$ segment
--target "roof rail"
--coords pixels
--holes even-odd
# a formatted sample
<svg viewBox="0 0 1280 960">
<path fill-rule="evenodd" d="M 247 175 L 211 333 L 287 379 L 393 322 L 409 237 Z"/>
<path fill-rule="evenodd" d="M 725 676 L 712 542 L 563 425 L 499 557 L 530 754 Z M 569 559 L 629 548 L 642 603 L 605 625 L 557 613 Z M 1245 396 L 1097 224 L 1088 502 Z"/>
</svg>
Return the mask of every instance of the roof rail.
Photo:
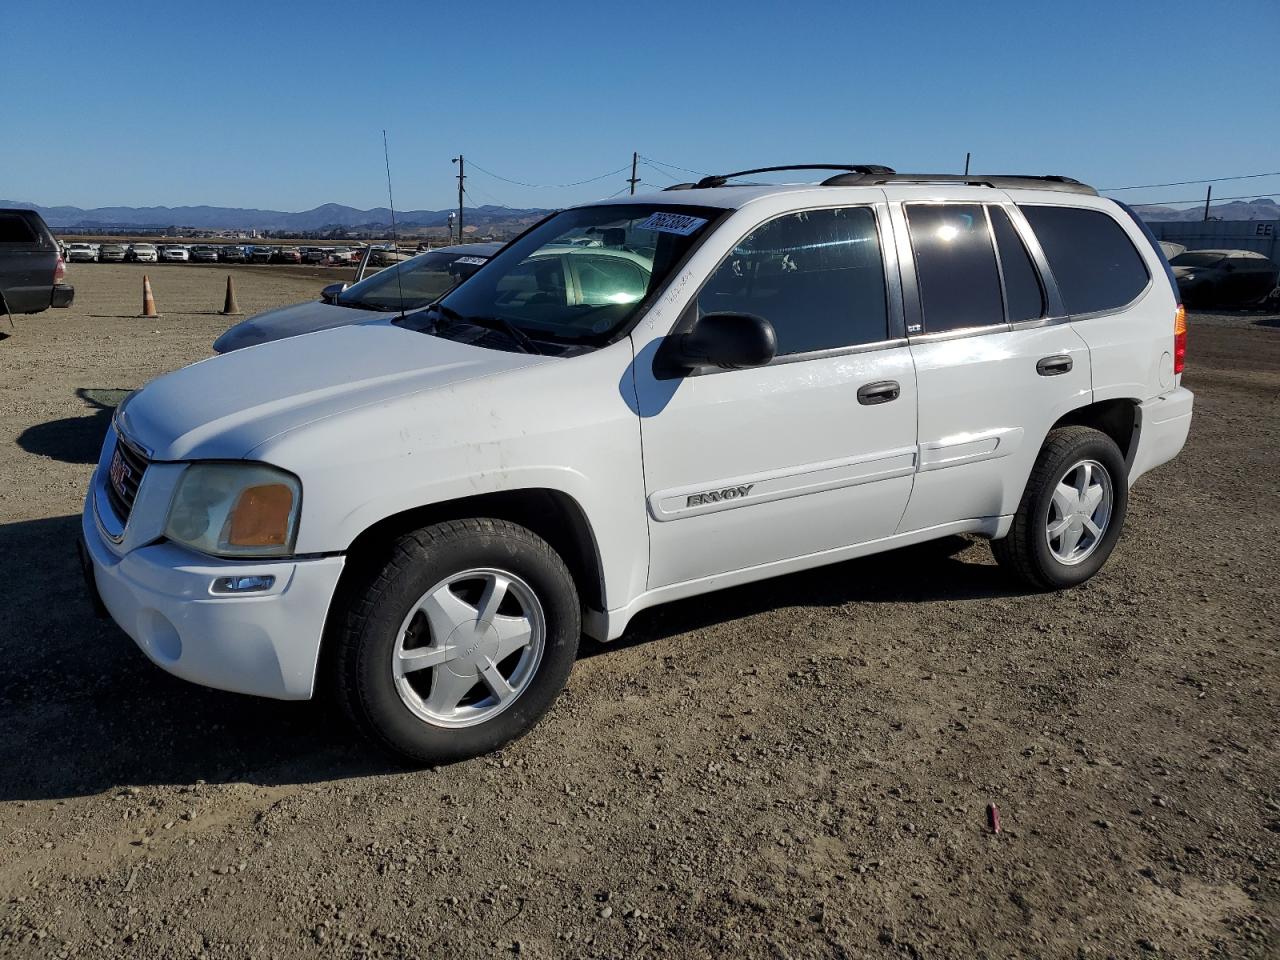
<svg viewBox="0 0 1280 960">
<path fill-rule="evenodd" d="M 892 173 L 887 174 L 850 172 L 832 176 L 821 183 L 825 186 L 867 186 L 897 184 L 922 184 L 941 183 L 960 184 L 998 188 L 1040 189 L 1097 196 L 1096 189 L 1075 179 L 1059 175 L 1011 175 Z"/>
<path fill-rule="evenodd" d="M 748 169 L 720 175 L 709 175 L 694 183 L 684 183 L 672 185 L 664 190 L 701 189 L 725 186 L 730 179 L 752 174 L 798 170 L 838 170 L 847 175 L 851 174 L 861 176 L 892 175 L 896 172 L 888 166 L 872 164 L 857 165 L 837 164 L 799 164 L 774 166 Z"/>
</svg>

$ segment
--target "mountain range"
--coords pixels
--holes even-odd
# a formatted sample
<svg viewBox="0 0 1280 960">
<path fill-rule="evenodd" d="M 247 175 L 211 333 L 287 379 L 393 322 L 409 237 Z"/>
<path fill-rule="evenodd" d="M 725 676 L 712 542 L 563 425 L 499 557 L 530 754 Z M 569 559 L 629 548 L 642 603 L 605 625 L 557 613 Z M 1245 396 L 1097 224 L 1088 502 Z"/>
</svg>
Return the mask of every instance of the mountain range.
<svg viewBox="0 0 1280 960">
<path fill-rule="evenodd" d="M 74 206 L 48 206 L 0 199 L 0 207 L 19 207 L 37 210 L 53 230 L 83 229 L 160 228 L 173 226 L 206 229 L 296 231 L 316 231 L 337 227 L 389 226 L 391 221 L 389 208 L 359 209 L 331 202 L 303 212 L 210 206 L 148 207 L 113 206 L 86 209 Z M 536 219 L 550 211 L 535 208 L 525 209 L 487 205 L 466 208 L 464 218 L 467 225 L 481 227 Z M 411 210 L 396 212 L 396 224 L 405 228 L 446 226 L 451 210 Z"/>
<path fill-rule="evenodd" d="M 36 208 L 53 230 L 73 230 L 185 227 L 204 229 L 291 231 L 308 232 L 336 228 L 383 227 L 391 225 L 390 209 L 382 207 L 364 210 L 330 202 L 303 212 L 210 206 L 148 207 L 113 206 L 87 209 L 74 206 L 48 206 L 0 199 L 0 207 Z M 532 222 L 550 211 L 539 208 L 515 208 L 489 205 L 466 208 L 464 222 L 473 227 L 495 227 Z M 1250 201 L 1235 201 L 1211 205 L 1210 217 L 1223 220 L 1261 220 L 1280 219 L 1280 206 L 1273 199 L 1261 198 Z M 397 225 L 408 229 L 446 226 L 451 210 L 405 210 L 396 213 Z M 1179 208 L 1149 205 L 1137 207 L 1139 214 L 1148 221 L 1191 221 L 1203 219 L 1203 207 Z"/>
</svg>

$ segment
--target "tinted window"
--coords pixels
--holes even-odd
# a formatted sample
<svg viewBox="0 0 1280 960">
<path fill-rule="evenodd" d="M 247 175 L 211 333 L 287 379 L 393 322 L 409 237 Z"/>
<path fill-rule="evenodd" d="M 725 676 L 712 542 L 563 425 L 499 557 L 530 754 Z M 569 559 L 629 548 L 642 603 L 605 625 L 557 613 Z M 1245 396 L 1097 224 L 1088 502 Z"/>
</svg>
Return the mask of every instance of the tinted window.
<svg viewBox="0 0 1280 960">
<path fill-rule="evenodd" d="M 779 356 L 882 341 L 887 338 L 887 306 L 884 274 L 874 212 L 865 206 L 789 214 L 759 226 L 740 242 L 716 270 L 698 296 L 699 313 L 726 312 L 757 314 L 769 320 L 776 330 Z"/>
<path fill-rule="evenodd" d="M 590 255 L 575 255 L 568 258 L 568 262 L 576 271 L 579 288 L 580 302 L 594 306 L 611 304 L 636 302 L 643 298 L 648 284 L 648 273 L 637 263 L 622 258 Z"/>
<path fill-rule="evenodd" d="M 1023 211 L 1034 230 L 1045 253 L 1069 314 L 1076 315 L 1116 309 L 1132 301 L 1147 285 L 1149 277 L 1145 264 L 1125 232 L 1117 222 L 1103 212 L 1076 208 L 1039 206 L 1022 206 Z"/>
<path fill-rule="evenodd" d="M 1004 283 L 1008 318 L 1012 323 L 1041 318 L 1044 313 L 1044 298 L 1038 274 L 1021 240 L 1004 210 L 1000 207 L 990 206 L 989 211 L 998 251 Z"/>
<path fill-rule="evenodd" d="M 11 214 L 0 214 L 0 244 L 35 244 L 39 242 L 38 236 L 25 218 Z"/>
<path fill-rule="evenodd" d="M 906 207 L 924 318 L 924 332 L 931 333 L 1005 323 L 996 259 L 983 207 L 975 204 L 910 204 Z"/>
</svg>

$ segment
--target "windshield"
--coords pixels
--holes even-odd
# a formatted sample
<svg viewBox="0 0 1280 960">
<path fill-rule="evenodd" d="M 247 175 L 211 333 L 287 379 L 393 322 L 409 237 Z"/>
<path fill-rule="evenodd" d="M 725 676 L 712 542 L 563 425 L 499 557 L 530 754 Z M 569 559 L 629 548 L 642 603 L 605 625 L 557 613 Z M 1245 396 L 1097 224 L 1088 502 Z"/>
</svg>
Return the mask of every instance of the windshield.
<svg viewBox="0 0 1280 960">
<path fill-rule="evenodd" d="M 441 305 L 457 319 L 503 320 L 533 337 L 572 343 L 603 343 L 634 316 L 647 296 L 659 288 L 693 245 L 723 211 L 711 208 L 646 203 L 575 208 L 556 214 L 505 248 L 475 278 L 444 297 Z"/>
<path fill-rule="evenodd" d="M 1214 253 L 1185 252 L 1173 258 L 1170 262 L 1172 266 L 1207 267 L 1215 265 L 1224 259 L 1223 255 Z"/>
<path fill-rule="evenodd" d="M 423 254 L 381 271 L 353 285 L 340 295 L 337 302 L 344 306 L 375 310 L 392 311 L 419 309 L 436 300 L 462 280 L 474 273 L 487 261 L 487 257 L 437 251 Z"/>
</svg>

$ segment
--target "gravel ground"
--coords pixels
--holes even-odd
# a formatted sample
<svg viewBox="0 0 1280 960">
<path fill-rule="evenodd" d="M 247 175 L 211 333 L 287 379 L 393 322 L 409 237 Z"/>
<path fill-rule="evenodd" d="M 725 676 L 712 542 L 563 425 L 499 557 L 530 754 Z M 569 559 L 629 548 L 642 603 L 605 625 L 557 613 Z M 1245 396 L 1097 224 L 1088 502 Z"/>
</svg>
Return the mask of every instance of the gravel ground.
<svg viewBox="0 0 1280 960">
<path fill-rule="evenodd" d="M 76 306 L 21 319 L 0 346 L 0 550 L 8 561 L 0 599 L 0 956 L 248 957 L 627 957 L 1275 957 L 1280 955 L 1280 664 L 1278 660 L 1280 317 L 1192 317 L 1188 385 L 1199 393 L 1191 440 L 1183 455 L 1136 485 L 1126 535 L 1108 566 L 1090 585 L 1060 595 L 1024 595 L 994 567 L 985 543 L 957 538 L 647 611 L 615 645 L 587 644 L 562 701 L 531 735 L 499 754 L 434 771 L 402 771 L 363 744 L 324 703 L 286 704 L 202 690 L 154 669 L 115 626 L 92 619 L 72 553 L 81 500 L 115 393 L 204 355 L 227 320 L 218 316 L 227 268 L 149 266 L 163 320 L 139 321 L 141 266 L 73 266 Z M 289 268 L 232 268 L 245 313 L 314 296 L 324 281 Z M 987 804 L 998 804 L 1004 832 L 987 831 Z"/>
</svg>

